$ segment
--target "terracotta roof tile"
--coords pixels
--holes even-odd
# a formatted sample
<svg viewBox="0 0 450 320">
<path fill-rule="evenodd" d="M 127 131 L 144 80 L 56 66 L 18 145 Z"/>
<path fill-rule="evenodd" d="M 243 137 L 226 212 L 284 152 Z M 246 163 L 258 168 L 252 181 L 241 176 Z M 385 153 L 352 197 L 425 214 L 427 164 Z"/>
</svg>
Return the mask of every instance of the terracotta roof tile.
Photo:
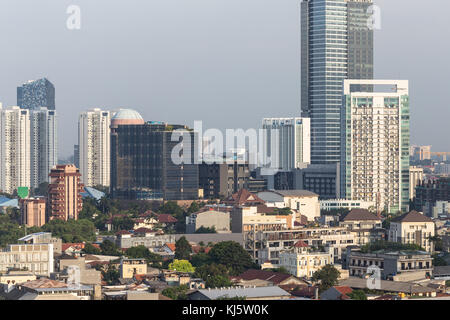
<svg viewBox="0 0 450 320">
<path fill-rule="evenodd" d="M 358 220 L 365 221 L 381 221 L 381 219 L 367 210 L 365 209 L 353 209 L 343 217 L 342 221 L 360 221 Z"/>
<path fill-rule="evenodd" d="M 412 211 L 408 213 L 407 213 L 393 219 L 392 220 L 391 222 L 433 222 L 432 219 L 416 211 Z"/>
<path fill-rule="evenodd" d="M 161 223 L 175 223 L 179 221 L 176 218 L 169 214 L 160 214 L 156 217 L 158 217 L 158 221 Z"/>
</svg>

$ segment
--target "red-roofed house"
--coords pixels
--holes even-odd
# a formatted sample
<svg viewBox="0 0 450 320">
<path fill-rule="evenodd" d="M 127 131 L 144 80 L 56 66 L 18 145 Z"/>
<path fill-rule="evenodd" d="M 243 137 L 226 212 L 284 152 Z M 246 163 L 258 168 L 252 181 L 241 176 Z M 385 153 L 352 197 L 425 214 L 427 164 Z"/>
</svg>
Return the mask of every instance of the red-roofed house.
<svg viewBox="0 0 450 320">
<path fill-rule="evenodd" d="M 158 214 L 157 217 L 159 223 L 164 225 L 166 226 L 177 223 L 178 221 L 177 219 L 170 214 Z"/>
<path fill-rule="evenodd" d="M 175 248 L 175 243 L 165 243 L 163 247 L 161 248 L 163 252 L 165 252 L 169 254 L 173 255 L 175 254 L 176 246 Z"/>
<path fill-rule="evenodd" d="M 320 300 L 350 300 L 349 294 L 353 291 L 350 287 L 346 286 L 334 286 L 320 294 Z"/>
<path fill-rule="evenodd" d="M 62 253 L 64 253 L 70 255 L 77 255 L 81 254 L 82 249 L 84 249 L 85 245 L 84 243 L 63 243 L 61 249 L 62 247 Z"/>
<path fill-rule="evenodd" d="M 250 269 L 236 277 L 232 277 L 232 281 L 238 284 L 244 285 L 250 281 L 259 280 L 263 282 L 268 282 L 274 285 L 305 285 L 305 282 L 289 274 L 282 273 L 263 270 Z"/>
</svg>

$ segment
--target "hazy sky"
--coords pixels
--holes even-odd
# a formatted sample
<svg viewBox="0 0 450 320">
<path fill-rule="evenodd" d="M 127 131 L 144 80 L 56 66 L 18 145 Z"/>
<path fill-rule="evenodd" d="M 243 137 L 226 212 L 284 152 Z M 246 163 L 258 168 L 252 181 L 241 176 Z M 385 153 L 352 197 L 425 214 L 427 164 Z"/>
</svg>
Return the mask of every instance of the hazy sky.
<svg viewBox="0 0 450 320">
<path fill-rule="evenodd" d="M 16 87 L 28 80 L 46 77 L 56 86 L 56 106 L 59 117 L 59 149 L 61 158 L 71 155 L 77 140 L 77 120 L 79 112 L 95 107 L 113 108 L 126 107 L 137 109 L 146 120 L 156 120 L 193 125 L 193 120 L 203 120 L 205 128 L 259 128 L 263 117 L 296 116 L 300 115 L 300 0 L 34 0 L 0 0 L 0 101 L 5 106 L 16 105 Z M 415 144 L 432 144 L 434 151 L 450 151 L 450 105 L 448 96 L 450 92 L 450 28 L 448 24 L 449 0 L 428 0 L 425 7 L 423 1 L 409 0 L 378 0 L 382 15 L 381 29 L 375 32 L 375 78 L 410 80 L 411 111 L 411 142 Z M 67 7 L 74 4 L 81 8 L 81 30 L 70 30 L 66 28 Z"/>
</svg>

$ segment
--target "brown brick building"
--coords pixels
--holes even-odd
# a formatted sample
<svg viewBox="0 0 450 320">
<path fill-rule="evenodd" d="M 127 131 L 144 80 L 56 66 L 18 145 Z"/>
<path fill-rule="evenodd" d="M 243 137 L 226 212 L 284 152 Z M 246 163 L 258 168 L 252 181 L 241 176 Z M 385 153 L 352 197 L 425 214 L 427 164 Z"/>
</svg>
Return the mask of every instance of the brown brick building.
<svg viewBox="0 0 450 320">
<path fill-rule="evenodd" d="M 78 219 L 78 215 L 82 208 L 82 198 L 81 193 L 84 189 L 84 187 L 80 180 L 81 175 L 78 168 L 73 165 L 56 165 L 51 171 L 49 175 L 50 179 L 48 190 L 48 211 L 50 220 L 57 219 L 61 219 L 66 221 L 69 219 Z"/>
<path fill-rule="evenodd" d="M 22 223 L 30 227 L 36 226 L 39 227 L 43 226 L 46 222 L 46 200 L 43 196 L 38 198 L 34 198 L 20 199 L 19 203 Z"/>
</svg>

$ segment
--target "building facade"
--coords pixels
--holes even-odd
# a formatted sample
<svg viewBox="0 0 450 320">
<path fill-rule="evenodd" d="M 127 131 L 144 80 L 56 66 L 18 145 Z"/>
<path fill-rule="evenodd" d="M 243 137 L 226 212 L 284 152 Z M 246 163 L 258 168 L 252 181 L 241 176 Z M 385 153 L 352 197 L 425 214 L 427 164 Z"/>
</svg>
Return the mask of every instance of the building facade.
<svg viewBox="0 0 450 320">
<path fill-rule="evenodd" d="M 311 153 L 310 118 L 264 118 L 262 124 L 262 126 L 265 131 L 264 142 L 264 154 L 267 159 L 271 159 L 270 167 L 274 169 L 289 170 L 299 168 L 301 164 L 310 163 Z"/>
<path fill-rule="evenodd" d="M 151 122 L 143 123 L 142 117 L 139 124 L 128 124 L 130 116 L 138 117 L 139 113 L 121 110 L 113 117 L 111 125 L 111 192 L 114 197 L 130 199 L 165 200 L 193 200 L 198 198 L 199 182 L 198 165 L 194 160 L 197 155 L 195 148 L 196 134 L 185 125 L 170 125 L 159 122 Z M 183 143 L 183 157 L 179 163 L 174 162 L 172 157 L 175 149 L 180 147 Z M 174 136 L 181 140 L 173 141 Z M 189 147 L 187 140 L 191 142 Z"/>
<path fill-rule="evenodd" d="M 31 171 L 30 169 L 31 179 L 31 188 L 38 188 L 41 183 L 48 182 L 48 179 L 50 171 L 58 162 L 57 131 L 57 120 L 56 111 L 42 107 L 40 108 L 32 108 L 30 111 L 30 134 L 31 132 L 30 145 L 31 151 L 30 155 Z"/>
<path fill-rule="evenodd" d="M 81 180 L 85 186 L 91 187 L 99 185 L 109 187 L 110 183 L 110 138 L 111 112 L 96 108 L 85 112 L 83 112 L 79 115 L 78 130 L 78 160 L 81 176 Z"/>
<path fill-rule="evenodd" d="M 415 199 L 416 193 L 416 186 L 420 185 L 424 178 L 424 173 L 423 168 L 418 167 L 414 166 L 410 166 L 410 171 L 409 169 L 410 177 L 410 194 L 409 198 L 411 201 Z"/>
<path fill-rule="evenodd" d="M 192 213 L 190 216 L 186 217 L 186 233 L 195 233 L 200 227 L 209 228 L 213 228 L 219 233 L 230 232 L 230 213 L 212 210 L 207 210 L 200 212 Z"/>
<path fill-rule="evenodd" d="M 330 253 L 312 250 L 307 244 L 302 241 L 298 241 L 291 249 L 280 252 L 280 262 L 279 266 L 287 269 L 289 273 L 297 277 L 304 278 L 311 278 L 316 271 L 329 264 L 333 264 L 334 261 Z"/>
<path fill-rule="evenodd" d="M 312 192 L 304 190 L 280 190 L 278 191 L 264 191 L 257 194 L 259 198 L 265 201 L 268 207 L 275 207 L 280 209 L 287 208 L 298 211 L 303 216 L 307 217 L 308 221 L 314 221 L 315 219 L 320 217 L 320 207 L 318 199 L 318 195 Z"/>
<path fill-rule="evenodd" d="M 0 251 L 0 273 L 4 273 L 11 269 L 16 269 L 25 270 L 37 275 L 48 276 L 52 273 L 54 268 L 53 253 L 53 244 L 12 244 L 14 245 L 9 245 L 2 251 Z"/>
<path fill-rule="evenodd" d="M 408 81 L 372 80 L 344 80 L 344 95 L 342 113 L 342 130 L 341 191 L 346 199 L 377 202 L 377 208 L 392 213 L 409 210 L 409 163 L 410 133 Z M 366 86 L 389 86 L 394 86 L 394 92 L 361 92 L 353 90 Z"/>
<path fill-rule="evenodd" d="M 49 218 L 50 220 L 57 219 L 67 220 L 71 219 L 78 220 L 78 215 L 82 209 L 82 199 L 83 185 L 80 180 L 80 170 L 73 165 L 58 165 L 51 169 L 50 176 L 50 182 L 48 188 L 48 202 Z"/>
<path fill-rule="evenodd" d="M 222 163 L 213 163 L 209 164 L 205 162 L 199 165 L 199 188 L 203 190 L 204 199 L 218 199 L 222 197 L 227 197 L 240 190 L 247 187 L 247 184 L 250 178 L 250 173 L 248 161 L 238 160 L 228 161 Z"/>
<path fill-rule="evenodd" d="M 372 5 L 372 0 L 304 0 L 301 4 L 301 81 L 302 85 L 301 92 L 302 116 L 311 118 L 311 160 L 313 164 L 335 163 L 340 161 L 340 132 L 341 128 L 340 115 L 342 96 L 342 80 L 347 79 L 373 79 L 373 31 L 368 26 L 368 22 L 371 18 L 368 8 Z"/>
<path fill-rule="evenodd" d="M 42 197 L 40 198 L 34 198 L 20 199 L 19 203 L 22 223 L 28 227 L 32 227 L 34 226 L 39 227 L 43 226 L 46 222 L 46 199 Z"/>
<path fill-rule="evenodd" d="M 415 211 L 410 212 L 395 218 L 391 221 L 388 233 L 388 241 L 406 244 L 415 244 L 432 253 L 434 249 L 434 244 L 429 238 L 435 236 L 435 223 L 428 217 Z"/>
<path fill-rule="evenodd" d="M 21 86 L 17 88 L 17 105 L 24 109 L 41 109 L 39 108 L 44 107 L 50 110 L 55 110 L 55 89 L 53 84 L 46 78 L 35 80 L 31 80 L 25 83 Z"/>
<path fill-rule="evenodd" d="M 0 189 L 4 192 L 12 194 L 16 191 L 18 187 L 31 187 L 30 164 L 30 121 L 29 110 L 20 109 L 18 106 L 2 109 L 0 104 L 0 173 Z"/>
<path fill-rule="evenodd" d="M 450 202 L 450 178 L 443 177 L 436 180 L 425 180 L 420 183 L 416 188 L 416 197 L 414 203 L 415 208 L 430 217 L 434 216 L 435 209 L 437 202 Z"/>
</svg>

